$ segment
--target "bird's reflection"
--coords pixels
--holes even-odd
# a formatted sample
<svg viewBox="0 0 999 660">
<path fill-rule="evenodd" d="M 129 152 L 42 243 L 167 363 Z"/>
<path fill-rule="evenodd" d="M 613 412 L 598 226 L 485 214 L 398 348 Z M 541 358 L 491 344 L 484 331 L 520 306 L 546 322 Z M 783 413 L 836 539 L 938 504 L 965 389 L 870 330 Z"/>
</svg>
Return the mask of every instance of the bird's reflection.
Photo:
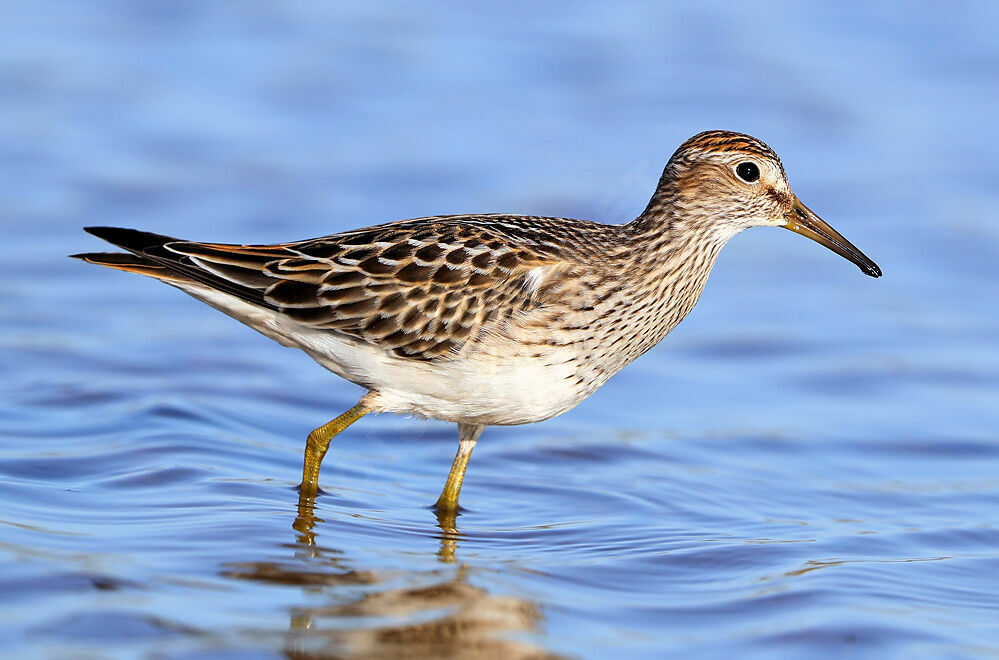
<svg viewBox="0 0 999 660">
<path fill-rule="evenodd" d="M 299 497 L 296 518 L 292 528 L 297 531 L 296 542 L 302 549 L 314 548 L 316 540 L 314 529 L 317 523 L 326 522 L 315 516 L 315 494 L 300 492 Z M 440 531 L 440 548 L 437 555 L 442 562 L 449 563 L 455 563 L 455 555 L 461 536 L 457 528 L 457 518 L 461 513 L 453 510 L 442 511 L 438 510 L 435 513 Z"/>
<path fill-rule="evenodd" d="M 440 530 L 440 546 L 437 556 L 442 562 L 449 563 L 455 563 L 455 555 L 460 538 L 460 534 L 457 528 L 457 516 L 459 515 L 454 509 L 444 511 L 440 510 L 435 512 Z"/>
<path fill-rule="evenodd" d="M 438 570 L 414 572 L 408 585 L 401 586 L 398 571 L 359 570 L 351 568 L 349 559 L 342 552 L 317 542 L 325 521 L 315 516 L 315 498 L 300 494 L 294 528 L 293 556 L 287 561 L 248 562 L 229 566 L 226 576 L 298 587 L 312 599 L 318 593 L 329 596 L 328 602 L 293 608 L 284 652 L 291 658 L 355 657 L 374 658 L 447 658 L 451 657 L 502 658 L 547 658 L 555 656 L 529 642 L 511 639 L 515 634 L 537 632 L 543 617 L 535 604 L 519 598 L 492 594 L 467 580 L 474 568 L 456 562 L 456 553 L 462 540 L 455 515 L 438 514 L 440 546 L 437 555 L 443 566 Z"/>
<path fill-rule="evenodd" d="M 315 535 L 314 528 L 317 522 L 325 522 L 315 517 L 315 493 L 308 493 L 300 490 L 296 518 L 292 526 L 297 533 L 296 539 L 296 543 L 303 548 L 311 548 L 315 546 Z"/>
</svg>

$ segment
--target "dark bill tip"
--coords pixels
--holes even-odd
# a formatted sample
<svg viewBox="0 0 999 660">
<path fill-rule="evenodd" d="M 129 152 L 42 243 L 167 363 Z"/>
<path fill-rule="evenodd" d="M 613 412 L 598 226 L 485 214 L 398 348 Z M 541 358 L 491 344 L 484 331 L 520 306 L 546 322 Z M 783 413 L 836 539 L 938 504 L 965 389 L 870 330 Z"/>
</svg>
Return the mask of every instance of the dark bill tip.
<svg viewBox="0 0 999 660">
<path fill-rule="evenodd" d="M 798 200 L 796 198 L 794 205 L 788 216 L 788 221 L 785 228 L 807 237 L 813 240 L 852 262 L 860 268 L 866 275 L 877 278 L 882 276 L 882 272 L 879 266 L 872 260 Z"/>
<path fill-rule="evenodd" d="M 861 266 L 862 271 L 866 274 L 872 277 L 877 278 L 882 276 L 882 272 L 879 266 L 876 263 L 872 262 L 870 264 L 865 266 Z"/>
</svg>

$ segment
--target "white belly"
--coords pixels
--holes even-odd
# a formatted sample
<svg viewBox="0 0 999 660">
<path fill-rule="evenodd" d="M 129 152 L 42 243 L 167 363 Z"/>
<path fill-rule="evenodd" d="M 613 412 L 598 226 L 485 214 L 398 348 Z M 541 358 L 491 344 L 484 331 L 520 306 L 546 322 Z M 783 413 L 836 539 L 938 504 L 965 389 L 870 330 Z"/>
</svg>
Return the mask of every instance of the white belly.
<svg viewBox="0 0 999 660">
<path fill-rule="evenodd" d="M 523 424 L 544 420 L 567 411 L 595 390 L 606 378 L 582 387 L 576 377 L 577 366 L 567 348 L 557 349 L 543 360 L 515 355 L 517 346 L 504 346 L 499 338 L 490 348 L 491 356 L 483 351 L 471 357 L 434 362 L 407 359 L 346 335 L 306 327 L 270 310 L 247 303 L 230 295 L 198 286 L 181 286 L 185 291 L 250 326 L 286 346 L 302 349 L 323 366 L 342 377 L 377 393 L 366 401 L 375 411 L 412 414 L 449 421 L 495 425 Z"/>
<path fill-rule="evenodd" d="M 553 355 L 545 362 L 524 357 L 492 358 L 481 354 L 467 359 L 460 358 L 443 362 L 427 362 L 402 358 L 367 344 L 325 333 L 320 335 L 298 338 L 304 349 L 322 365 L 347 379 L 376 391 L 379 395 L 373 402 L 379 411 L 414 414 L 449 421 L 495 425 L 523 424 L 544 420 L 571 409 L 593 390 L 583 392 L 577 384 L 574 366 L 561 356 Z"/>
</svg>

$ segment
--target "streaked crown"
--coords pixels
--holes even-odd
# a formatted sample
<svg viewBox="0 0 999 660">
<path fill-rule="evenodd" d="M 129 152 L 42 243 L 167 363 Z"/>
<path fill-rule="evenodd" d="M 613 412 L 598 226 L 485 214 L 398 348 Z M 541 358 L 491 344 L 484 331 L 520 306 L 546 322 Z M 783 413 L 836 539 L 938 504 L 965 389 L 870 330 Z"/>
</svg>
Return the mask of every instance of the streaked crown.
<svg viewBox="0 0 999 660">
<path fill-rule="evenodd" d="M 669 159 L 652 202 L 644 215 L 673 214 L 673 222 L 679 217 L 687 226 L 700 225 L 723 240 L 750 226 L 769 225 L 783 225 L 794 198 L 782 164 L 776 153 L 763 142 L 749 135 L 724 130 L 713 130 L 700 133 L 686 140 Z"/>
</svg>

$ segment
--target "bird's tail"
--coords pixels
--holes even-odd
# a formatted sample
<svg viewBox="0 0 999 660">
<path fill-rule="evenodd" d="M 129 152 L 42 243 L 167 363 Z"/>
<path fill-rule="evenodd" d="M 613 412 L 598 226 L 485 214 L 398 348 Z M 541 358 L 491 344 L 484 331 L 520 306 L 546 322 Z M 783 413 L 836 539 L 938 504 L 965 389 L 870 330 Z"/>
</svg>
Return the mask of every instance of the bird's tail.
<svg viewBox="0 0 999 660">
<path fill-rule="evenodd" d="M 104 252 L 102 253 L 85 253 L 70 255 L 70 257 L 80 259 L 88 263 L 100 265 L 115 269 L 144 275 L 168 282 L 183 283 L 193 283 L 191 279 L 173 270 L 164 267 L 144 258 L 128 253 Z"/>
<path fill-rule="evenodd" d="M 119 270 L 141 274 L 171 283 L 191 283 L 195 281 L 182 271 L 148 255 L 147 251 L 161 248 L 165 243 L 177 241 L 172 237 L 130 229 L 107 227 L 88 227 L 84 230 L 92 234 L 128 251 L 127 253 L 117 252 L 83 253 L 69 256 L 91 263 Z"/>
</svg>

